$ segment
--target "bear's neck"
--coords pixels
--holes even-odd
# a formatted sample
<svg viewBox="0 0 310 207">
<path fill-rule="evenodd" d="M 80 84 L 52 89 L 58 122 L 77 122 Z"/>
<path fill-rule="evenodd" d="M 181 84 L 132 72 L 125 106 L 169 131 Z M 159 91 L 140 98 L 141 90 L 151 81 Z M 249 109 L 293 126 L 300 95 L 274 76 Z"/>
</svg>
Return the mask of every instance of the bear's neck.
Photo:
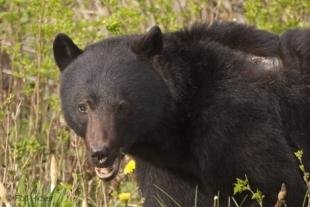
<svg viewBox="0 0 310 207">
<path fill-rule="evenodd" d="M 183 92 L 179 91 L 181 89 L 176 89 L 176 99 L 171 99 L 171 105 L 166 107 L 165 111 L 165 115 L 159 123 L 151 130 L 138 139 L 136 139 L 137 142 L 132 145 L 129 150 L 128 153 L 153 165 L 176 172 L 187 178 L 195 179 L 199 176 L 194 173 L 200 172 L 198 169 L 198 163 L 191 152 L 191 141 L 192 141 L 190 133 L 191 125 L 191 119 L 189 111 L 187 107 L 187 96 L 177 94 L 185 92 L 190 85 L 182 87 Z M 183 105 L 180 105 L 182 101 Z"/>
<path fill-rule="evenodd" d="M 189 178 L 196 178 L 199 176 L 194 173 L 198 172 L 197 167 L 198 165 L 190 151 L 190 144 L 188 141 L 184 130 L 176 131 L 173 129 L 168 129 L 163 127 L 159 127 L 159 128 L 147 134 L 138 142 L 133 145 L 129 151 L 131 155 L 160 168 L 167 169 L 174 172 L 177 172 L 183 176 Z"/>
</svg>

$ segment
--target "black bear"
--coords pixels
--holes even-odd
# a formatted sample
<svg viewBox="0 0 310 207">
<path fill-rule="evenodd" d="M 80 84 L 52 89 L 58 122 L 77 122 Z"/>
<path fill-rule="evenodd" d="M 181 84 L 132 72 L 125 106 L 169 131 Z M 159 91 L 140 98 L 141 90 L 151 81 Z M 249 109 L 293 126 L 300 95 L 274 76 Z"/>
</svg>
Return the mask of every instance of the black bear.
<svg viewBox="0 0 310 207">
<path fill-rule="evenodd" d="M 145 198 L 144 207 L 156 207 L 162 203 L 166 206 L 212 206 L 213 196 L 220 192 L 222 206 L 227 206 L 227 197 L 232 194 L 232 185 L 237 178 L 242 178 L 246 175 L 253 189 L 259 188 L 265 195 L 263 205 L 269 207 L 276 203 L 278 191 L 284 181 L 288 189 L 287 202 L 289 207 L 301 206 L 307 188 L 294 153 L 298 149 L 304 149 L 304 162 L 306 169 L 310 170 L 310 79 L 308 73 L 310 69 L 310 30 L 291 30 L 280 37 L 274 34 L 237 23 L 215 23 L 211 25 L 198 24 L 186 29 L 175 32 L 163 34 L 156 25 L 146 34 L 121 36 L 107 39 L 89 46 L 83 50 L 79 49 L 67 35 L 61 33 L 55 38 L 53 46 L 55 60 L 61 72 L 61 98 L 64 115 L 69 126 L 80 136 L 84 138 L 89 155 L 99 177 L 105 180 L 111 179 L 117 174 L 123 152 L 134 156 L 137 162 L 137 177 L 142 193 Z M 265 65 L 251 61 L 248 54 L 282 59 L 281 64 L 272 65 L 271 69 Z M 242 206 L 254 206 L 259 205 L 251 200 Z"/>
</svg>

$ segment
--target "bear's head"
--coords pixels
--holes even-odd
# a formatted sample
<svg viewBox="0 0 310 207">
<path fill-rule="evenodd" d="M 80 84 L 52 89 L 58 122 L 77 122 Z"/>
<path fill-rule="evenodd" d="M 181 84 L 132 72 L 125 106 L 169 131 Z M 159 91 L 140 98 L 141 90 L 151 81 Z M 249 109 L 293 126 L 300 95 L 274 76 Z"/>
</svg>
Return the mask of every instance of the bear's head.
<svg viewBox="0 0 310 207">
<path fill-rule="evenodd" d="M 87 47 L 83 50 L 79 49 L 67 35 L 58 33 L 53 44 L 54 58 L 61 72 L 61 86 L 60 91 L 62 107 L 65 119 L 70 127 L 80 136 L 85 139 L 86 146 L 93 164 L 99 177 L 106 180 L 113 178 L 118 172 L 122 152 L 128 150 L 132 145 L 140 140 L 150 131 L 154 130 L 165 115 L 165 110 L 169 102 L 170 95 L 164 82 L 153 66 L 154 58 L 161 54 L 163 46 L 162 34 L 159 28 L 155 26 L 144 35 L 122 36 L 105 40 Z"/>
</svg>

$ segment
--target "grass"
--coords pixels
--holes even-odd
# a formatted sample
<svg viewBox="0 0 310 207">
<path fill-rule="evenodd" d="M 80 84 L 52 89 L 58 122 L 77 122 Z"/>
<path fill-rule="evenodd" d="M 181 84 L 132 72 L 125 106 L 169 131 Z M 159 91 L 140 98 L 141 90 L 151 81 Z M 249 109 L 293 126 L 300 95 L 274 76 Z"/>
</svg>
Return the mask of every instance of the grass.
<svg viewBox="0 0 310 207">
<path fill-rule="evenodd" d="M 67 126 L 63 119 L 58 96 L 59 86 L 59 72 L 52 58 L 52 41 L 56 34 L 60 32 L 68 33 L 79 46 L 83 47 L 90 43 L 113 35 L 143 32 L 148 28 L 156 23 L 165 31 L 175 30 L 196 21 L 233 20 L 255 24 L 262 28 L 268 29 L 279 33 L 288 28 L 297 26 L 304 27 L 309 26 L 309 13 L 310 6 L 308 1 L 298 0 L 294 1 L 274 0 L 269 1 L 270 5 L 266 6 L 267 1 L 247 0 L 242 4 L 236 0 L 231 1 L 223 0 L 219 1 L 193 0 L 127 0 L 123 1 L 115 0 L 0 0 L 0 183 L 1 199 L 6 206 L 82 206 L 114 206 L 118 207 L 129 206 L 141 206 L 143 201 L 133 175 L 122 170 L 118 177 L 110 183 L 103 183 L 97 178 L 85 159 L 85 150 L 82 142 Z"/>
</svg>

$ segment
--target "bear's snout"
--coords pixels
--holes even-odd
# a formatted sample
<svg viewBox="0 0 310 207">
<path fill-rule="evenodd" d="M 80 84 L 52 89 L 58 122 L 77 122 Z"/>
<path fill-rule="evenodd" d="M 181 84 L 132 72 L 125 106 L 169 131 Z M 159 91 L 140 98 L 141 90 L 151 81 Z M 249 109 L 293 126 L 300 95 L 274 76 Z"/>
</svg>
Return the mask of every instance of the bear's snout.
<svg viewBox="0 0 310 207">
<path fill-rule="evenodd" d="M 98 148 L 94 147 L 89 149 L 91 158 L 93 163 L 97 165 L 98 167 L 98 165 L 102 165 L 106 163 L 108 159 L 108 158 L 110 155 L 111 154 L 109 149 L 105 147 L 101 148 Z"/>
<path fill-rule="evenodd" d="M 119 154 L 118 151 L 113 151 L 110 149 L 105 147 L 103 148 L 95 148 L 89 149 L 89 157 L 91 160 L 91 162 L 94 166 L 99 167 L 107 167 L 113 165 L 113 163 L 115 159 L 118 155 Z"/>
<path fill-rule="evenodd" d="M 88 120 L 86 134 L 86 138 L 85 140 L 88 152 L 93 165 L 99 167 L 103 167 L 107 166 L 112 165 L 116 154 L 118 154 L 119 150 L 119 146 L 117 142 L 115 134 L 114 125 L 113 115 L 109 113 L 100 113 L 89 111 L 88 116 Z"/>
</svg>

